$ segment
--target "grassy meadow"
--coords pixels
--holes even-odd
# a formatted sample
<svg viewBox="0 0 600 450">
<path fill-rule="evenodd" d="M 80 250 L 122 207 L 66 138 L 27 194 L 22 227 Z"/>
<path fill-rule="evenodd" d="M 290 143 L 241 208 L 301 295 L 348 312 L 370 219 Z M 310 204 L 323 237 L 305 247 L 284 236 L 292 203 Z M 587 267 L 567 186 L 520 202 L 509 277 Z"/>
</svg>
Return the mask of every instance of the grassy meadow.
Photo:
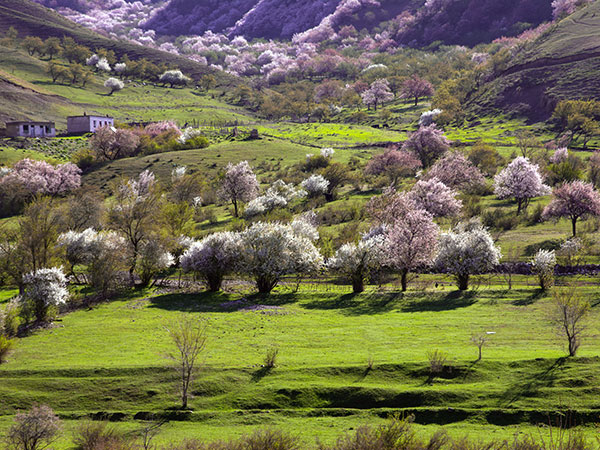
<svg viewBox="0 0 600 450">
<path fill-rule="evenodd" d="M 258 426 L 277 425 L 301 436 L 308 444 L 316 437 L 328 442 L 363 423 L 379 423 L 392 412 L 412 413 L 427 433 L 449 423 L 451 434 L 483 438 L 507 438 L 518 432 L 537 433 L 536 423 L 546 423 L 558 413 L 571 411 L 574 423 L 588 427 L 598 419 L 597 388 L 600 376 L 597 280 L 575 279 L 594 306 L 577 359 L 565 359 L 564 343 L 550 322 L 551 296 L 538 290 L 533 279 L 517 276 L 510 291 L 502 278 L 484 278 L 474 281 L 475 290 L 458 294 L 448 277 L 421 274 L 403 296 L 395 283 L 370 287 L 365 293 L 353 296 L 347 286 L 309 281 L 296 292 L 284 284 L 268 297 L 257 296 L 244 284 L 230 283 L 225 294 L 198 293 L 188 282 L 183 290 L 158 289 L 131 292 L 120 299 L 63 315 L 51 328 L 38 331 L 20 340 L 8 363 L 0 366 L 0 395 L 2 399 L 0 427 L 5 426 L 14 412 L 35 402 L 50 404 L 73 428 L 86 417 L 108 417 L 121 421 L 120 426 L 136 429 L 136 420 L 150 413 L 165 413 L 172 419 L 160 439 L 168 440 L 180 435 L 210 439 L 236 436 Z M 192 413 L 177 413 L 176 376 L 165 357 L 171 348 L 165 325 L 182 313 L 203 317 L 208 323 L 208 342 L 191 401 Z M 444 372 L 431 377 L 427 354 L 437 349 L 447 356 Z M 470 337 L 481 332 L 490 334 L 480 362 Z M 274 345 L 280 350 L 275 369 L 262 368 L 266 350 Z M 4 302 L 15 291 L 3 293 Z"/>
</svg>

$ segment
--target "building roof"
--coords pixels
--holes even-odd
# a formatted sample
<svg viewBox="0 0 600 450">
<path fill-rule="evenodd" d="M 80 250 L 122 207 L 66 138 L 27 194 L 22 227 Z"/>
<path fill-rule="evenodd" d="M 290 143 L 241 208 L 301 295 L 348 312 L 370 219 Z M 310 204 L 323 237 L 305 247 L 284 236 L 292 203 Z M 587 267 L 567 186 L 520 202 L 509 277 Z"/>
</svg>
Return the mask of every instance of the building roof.
<svg viewBox="0 0 600 450">
<path fill-rule="evenodd" d="M 34 121 L 9 121 L 5 123 L 7 126 L 10 125 L 19 125 L 23 124 L 32 125 L 42 125 L 44 126 L 49 125 L 53 127 L 54 127 L 55 123 L 50 121 L 46 122 Z"/>
<path fill-rule="evenodd" d="M 99 118 L 112 119 L 114 118 L 108 115 L 89 115 L 85 114 L 83 115 L 70 116 L 66 117 L 69 119 L 72 118 Z"/>
</svg>

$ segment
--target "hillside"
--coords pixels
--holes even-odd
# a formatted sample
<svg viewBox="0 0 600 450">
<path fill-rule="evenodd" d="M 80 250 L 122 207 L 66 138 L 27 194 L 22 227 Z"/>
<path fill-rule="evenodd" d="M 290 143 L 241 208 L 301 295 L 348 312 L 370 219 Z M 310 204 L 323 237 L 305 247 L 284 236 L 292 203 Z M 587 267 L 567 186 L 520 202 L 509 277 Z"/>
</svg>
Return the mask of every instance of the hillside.
<svg viewBox="0 0 600 450">
<path fill-rule="evenodd" d="M 512 58 L 507 69 L 485 85 L 471 100 L 471 104 L 477 109 L 485 112 L 494 109 L 510 110 L 524 114 L 535 120 L 544 120 L 548 118 L 557 102 L 562 99 L 583 99 L 600 97 L 600 79 L 597 72 L 600 62 L 600 2 L 595 2 L 550 28 L 546 33 L 527 45 Z"/>
<path fill-rule="evenodd" d="M 362 0 L 358 1 L 338 0 L 292 2 L 288 0 L 206 0 L 194 1 L 188 0 L 152 1 L 136 7 L 131 2 L 101 3 L 92 1 L 54 0 L 36 0 L 37 2 L 53 8 L 79 23 L 110 33 L 126 36 L 126 30 L 139 27 L 157 35 L 172 38 L 184 35 L 201 35 L 207 32 L 226 34 L 230 36 L 243 36 L 249 39 L 261 38 L 290 40 L 294 35 L 331 29 L 335 33 L 348 24 L 374 34 L 386 30 L 398 44 L 416 46 L 426 46 L 437 41 L 448 44 L 471 45 L 490 41 L 501 36 L 513 36 L 528 28 L 551 19 L 551 2 L 547 0 L 455 0 L 432 2 L 421 0 Z"/>
<path fill-rule="evenodd" d="M 118 58 L 126 54 L 132 59 L 138 59 L 145 58 L 155 63 L 163 63 L 179 68 L 184 72 L 197 79 L 210 71 L 206 66 L 185 58 L 155 49 L 134 44 L 126 41 L 110 39 L 74 23 L 53 11 L 29 0 L 3 0 L 0 4 L 0 29 L 7 29 L 11 26 L 15 28 L 22 37 L 29 35 L 38 36 L 44 39 L 51 36 L 61 37 L 66 36 L 71 37 L 81 44 L 93 48 L 104 48 L 114 51 Z"/>
</svg>

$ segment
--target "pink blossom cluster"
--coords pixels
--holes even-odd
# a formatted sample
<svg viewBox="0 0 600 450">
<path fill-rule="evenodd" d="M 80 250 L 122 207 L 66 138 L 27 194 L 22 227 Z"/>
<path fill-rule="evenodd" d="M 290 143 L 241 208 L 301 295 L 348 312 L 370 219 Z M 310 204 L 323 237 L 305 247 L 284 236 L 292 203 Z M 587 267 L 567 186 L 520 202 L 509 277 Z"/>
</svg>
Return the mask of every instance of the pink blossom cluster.
<svg viewBox="0 0 600 450">
<path fill-rule="evenodd" d="M 80 187 L 81 183 L 81 171 L 75 164 L 69 163 L 54 166 L 44 161 L 37 161 L 29 159 L 23 159 L 15 164 L 11 170 L 7 172 L 0 179 L 0 188 L 5 189 L 10 189 L 19 187 L 31 195 L 38 194 L 63 195 Z"/>
</svg>

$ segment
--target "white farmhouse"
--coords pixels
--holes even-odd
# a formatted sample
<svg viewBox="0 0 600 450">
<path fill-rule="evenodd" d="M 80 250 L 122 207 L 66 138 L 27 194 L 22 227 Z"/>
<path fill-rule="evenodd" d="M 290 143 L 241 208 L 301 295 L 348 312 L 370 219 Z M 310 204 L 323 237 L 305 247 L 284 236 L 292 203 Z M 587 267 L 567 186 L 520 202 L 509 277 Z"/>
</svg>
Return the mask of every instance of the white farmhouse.
<svg viewBox="0 0 600 450">
<path fill-rule="evenodd" d="M 55 122 L 43 122 L 21 121 L 6 122 L 6 135 L 9 137 L 56 137 Z"/>
<path fill-rule="evenodd" d="M 81 116 L 69 116 L 67 119 L 67 130 L 69 134 L 94 133 L 99 128 L 108 126 L 109 127 L 114 127 L 114 118 L 107 116 L 101 116 L 85 114 Z"/>
</svg>

